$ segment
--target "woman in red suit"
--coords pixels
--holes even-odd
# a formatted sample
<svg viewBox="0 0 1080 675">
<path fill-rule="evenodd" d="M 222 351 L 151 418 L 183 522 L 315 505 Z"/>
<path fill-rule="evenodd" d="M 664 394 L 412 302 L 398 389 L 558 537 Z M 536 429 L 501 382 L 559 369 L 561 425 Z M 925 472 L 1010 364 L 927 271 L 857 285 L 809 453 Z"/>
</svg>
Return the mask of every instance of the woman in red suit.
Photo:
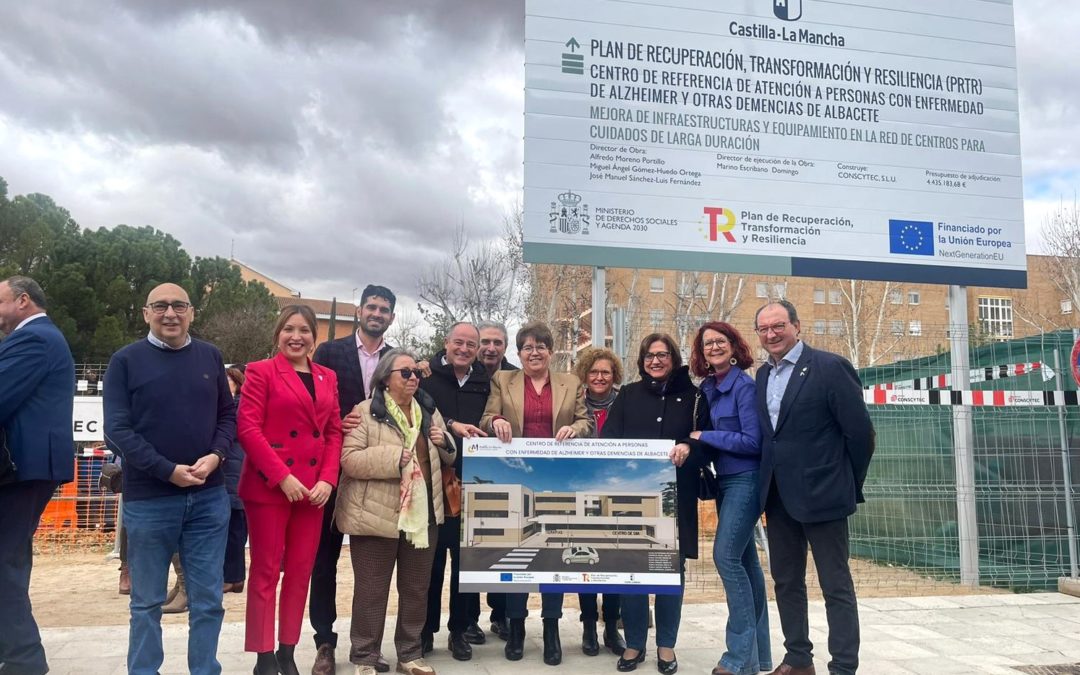
<svg viewBox="0 0 1080 675">
<path fill-rule="evenodd" d="M 273 358 L 248 364 L 238 412 L 238 436 L 246 454 L 239 486 L 249 525 L 250 557 L 245 649 L 257 653 L 255 675 L 300 675 L 292 655 L 300 635 L 308 588 L 320 535 L 324 507 L 338 478 L 342 439 L 335 372 L 309 360 L 317 332 L 316 316 L 308 306 L 292 305 L 283 309 L 273 334 L 277 352 Z M 275 596 L 282 568 L 277 653 L 274 652 Z"/>
</svg>

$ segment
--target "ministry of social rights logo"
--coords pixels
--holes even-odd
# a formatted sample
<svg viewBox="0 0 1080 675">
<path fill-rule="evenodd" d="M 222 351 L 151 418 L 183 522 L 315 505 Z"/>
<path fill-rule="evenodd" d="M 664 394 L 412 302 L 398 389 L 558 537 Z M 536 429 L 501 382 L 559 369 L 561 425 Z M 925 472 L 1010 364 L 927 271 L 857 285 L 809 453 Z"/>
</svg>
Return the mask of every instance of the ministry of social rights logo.
<svg viewBox="0 0 1080 675">
<path fill-rule="evenodd" d="M 707 237 L 710 241 L 717 241 L 720 236 L 729 243 L 736 243 L 736 239 L 732 232 L 737 223 L 736 217 L 734 213 L 731 209 L 720 207 L 711 207 L 707 206 L 703 208 L 703 213 L 708 216 L 709 226 Z"/>
<path fill-rule="evenodd" d="M 778 18 L 787 21 L 795 21 L 801 18 L 802 12 L 802 0 L 773 0 L 773 13 Z"/>
<path fill-rule="evenodd" d="M 582 197 L 568 190 L 567 192 L 559 194 L 556 201 L 550 202 L 549 221 L 551 225 L 550 233 L 560 232 L 564 234 L 589 234 L 590 217 L 587 204 L 582 204 Z"/>
</svg>

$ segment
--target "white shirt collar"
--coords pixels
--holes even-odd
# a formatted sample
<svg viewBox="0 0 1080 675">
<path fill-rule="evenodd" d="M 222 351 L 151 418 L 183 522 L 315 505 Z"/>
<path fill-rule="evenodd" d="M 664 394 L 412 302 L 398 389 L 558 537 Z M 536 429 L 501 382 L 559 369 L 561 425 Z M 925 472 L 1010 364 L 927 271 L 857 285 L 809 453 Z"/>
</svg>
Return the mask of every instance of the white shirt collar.
<svg viewBox="0 0 1080 675">
<path fill-rule="evenodd" d="M 458 377 L 455 372 L 454 376 L 460 388 L 467 382 L 471 375 L 473 365 L 470 365 L 470 368 L 463 377 Z M 444 354 L 441 359 L 442 366 L 450 367 L 451 365 Z M 452 368 L 451 367 L 451 372 L 454 372 Z"/>
<path fill-rule="evenodd" d="M 803 351 L 803 347 L 804 343 L 799 339 L 795 345 L 779 361 L 775 361 L 770 357 L 771 364 L 775 369 L 782 365 L 785 360 L 792 365 L 796 364 L 801 356 Z"/>
<path fill-rule="evenodd" d="M 186 335 L 185 343 L 180 347 L 173 347 L 161 340 L 150 331 L 148 333 L 147 340 L 153 345 L 161 349 L 172 351 L 176 351 L 184 348 L 191 344 L 192 339 L 190 334 Z"/>
<path fill-rule="evenodd" d="M 15 328 L 12 332 L 19 330 L 21 328 L 30 322 L 36 319 L 47 316 L 45 312 L 39 312 L 28 317 L 21 321 Z"/>
<path fill-rule="evenodd" d="M 385 345 L 383 338 L 381 338 L 379 343 L 375 350 L 368 352 L 360 337 L 361 331 L 358 329 L 355 335 L 357 347 L 360 352 L 369 356 L 373 356 L 378 354 L 382 350 Z"/>
</svg>

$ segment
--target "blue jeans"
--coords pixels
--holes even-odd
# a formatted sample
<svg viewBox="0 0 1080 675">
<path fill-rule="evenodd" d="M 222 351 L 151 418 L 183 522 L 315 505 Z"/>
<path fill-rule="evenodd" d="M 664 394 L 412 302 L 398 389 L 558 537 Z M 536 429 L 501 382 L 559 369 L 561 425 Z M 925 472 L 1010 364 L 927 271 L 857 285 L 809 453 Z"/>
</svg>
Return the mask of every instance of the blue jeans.
<svg viewBox="0 0 1080 675">
<path fill-rule="evenodd" d="M 645 650 L 648 634 L 649 595 L 645 594 L 621 594 L 621 609 L 627 647 L 641 652 Z M 684 579 L 681 579 L 679 594 L 655 596 L 655 614 L 656 644 L 658 648 L 675 648 L 681 619 Z M 684 576 L 686 559 L 680 556 L 680 575 Z"/>
<path fill-rule="evenodd" d="M 728 610 L 726 633 L 727 650 L 719 661 L 720 665 L 737 675 L 748 675 L 772 669 L 772 664 L 765 582 L 754 539 L 754 530 L 760 515 L 758 511 L 759 497 L 758 470 L 719 476 L 719 495 L 717 499 L 718 524 L 713 549 L 714 562 L 723 583 Z"/>
<path fill-rule="evenodd" d="M 178 550 L 184 572 L 189 611 L 188 668 L 191 675 L 221 675 L 221 666 L 216 656 L 224 610 L 222 604 L 223 567 L 230 515 L 230 502 L 224 486 L 194 491 L 181 495 L 123 502 L 123 518 L 128 538 L 128 561 L 131 578 L 129 645 L 127 663 L 129 675 L 156 675 L 163 661 L 162 633 L 160 621 L 168 583 L 168 572 L 172 555 Z"/>
</svg>

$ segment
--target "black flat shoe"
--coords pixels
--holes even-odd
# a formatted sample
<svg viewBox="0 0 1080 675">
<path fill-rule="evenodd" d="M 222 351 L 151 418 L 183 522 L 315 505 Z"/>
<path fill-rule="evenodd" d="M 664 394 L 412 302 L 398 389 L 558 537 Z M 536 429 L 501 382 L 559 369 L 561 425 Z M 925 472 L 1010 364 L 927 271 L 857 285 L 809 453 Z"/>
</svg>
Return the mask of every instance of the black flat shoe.
<svg viewBox="0 0 1080 675">
<path fill-rule="evenodd" d="M 493 621 L 491 624 L 491 631 L 500 639 L 504 641 L 508 639 L 510 632 L 508 619 L 501 621 Z"/>
<path fill-rule="evenodd" d="M 464 639 L 468 644 L 478 645 L 485 644 L 486 640 L 486 635 L 482 629 L 475 622 L 465 629 L 463 633 Z"/>
<path fill-rule="evenodd" d="M 663 675 L 672 675 L 678 671 L 678 663 L 677 658 L 670 661 L 666 661 L 658 657 L 657 662 L 657 671 Z"/>
<path fill-rule="evenodd" d="M 646 652 L 644 649 L 639 652 L 637 656 L 630 659 L 627 659 L 621 656 L 617 661 L 616 668 L 619 672 L 630 672 L 636 670 L 638 664 L 642 663 L 646 657 Z"/>
<path fill-rule="evenodd" d="M 274 652 L 259 652 L 257 656 L 256 664 L 253 670 L 253 675 L 279 675 L 280 673 Z"/>
<path fill-rule="evenodd" d="M 275 657 L 278 672 L 282 675 L 300 675 L 294 659 L 294 655 L 295 645 L 289 645 L 279 644 L 279 649 L 275 652 Z"/>
</svg>

